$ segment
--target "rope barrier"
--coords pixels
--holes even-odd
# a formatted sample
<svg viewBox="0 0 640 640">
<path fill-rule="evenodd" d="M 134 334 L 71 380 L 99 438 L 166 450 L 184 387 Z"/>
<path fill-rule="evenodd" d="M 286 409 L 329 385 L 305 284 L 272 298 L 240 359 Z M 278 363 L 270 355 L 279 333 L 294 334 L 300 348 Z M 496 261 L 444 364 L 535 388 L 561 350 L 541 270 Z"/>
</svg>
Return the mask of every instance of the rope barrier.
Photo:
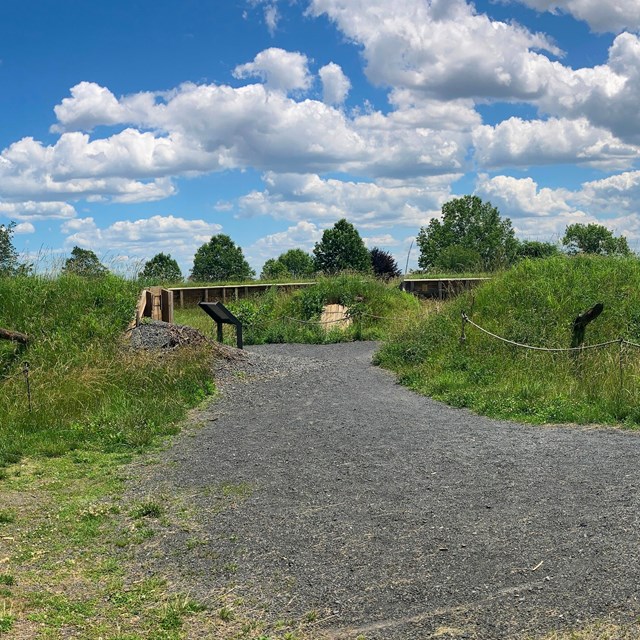
<svg viewBox="0 0 640 640">
<path fill-rule="evenodd" d="M 559 348 L 553 348 L 534 346 L 521 343 L 500 336 L 491 332 L 474 322 L 463 312 L 462 315 L 463 323 L 468 323 L 487 335 L 498 340 L 510 345 L 530 350 L 558 353 L 559 352 L 580 352 L 586 350 L 604 348 L 615 344 L 620 345 L 628 345 L 633 347 L 640 348 L 640 344 L 634 343 L 622 338 L 601 343 L 577 347 Z"/>
</svg>

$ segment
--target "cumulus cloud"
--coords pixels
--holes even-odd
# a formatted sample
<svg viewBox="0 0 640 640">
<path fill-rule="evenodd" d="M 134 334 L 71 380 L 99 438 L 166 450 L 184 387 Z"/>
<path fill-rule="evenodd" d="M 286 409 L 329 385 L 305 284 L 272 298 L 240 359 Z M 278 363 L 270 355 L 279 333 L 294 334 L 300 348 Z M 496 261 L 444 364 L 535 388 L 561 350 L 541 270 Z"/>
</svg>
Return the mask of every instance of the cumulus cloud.
<svg viewBox="0 0 640 640">
<path fill-rule="evenodd" d="M 590 163 L 609 168 L 624 168 L 630 166 L 640 155 L 640 150 L 637 146 L 625 144 L 606 130 L 592 126 L 585 117 L 574 120 L 554 118 L 544 121 L 540 120 L 526 121 L 516 117 L 512 117 L 494 126 L 481 126 L 472 131 L 476 162 L 483 168 L 497 167 L 510 165 L 526 166 L 556 163 Z"/>
<path fill-rule="evenodd" d="M 532 216 L 541 217 L 558 216 L 576 211 L 568 202 L 568 200 L 573 194 L 567 190 L 544 188 L 540 189 L 537 183 L 531 178 L 519 179 L 503 175 L 490 178 L 481 176 L 476 187 L 476 194 L 485 199 L 490 200 L 495 207 L 496 205 L 502 214 L 512 218 L 524 218 Z"/>
<path fill-rule="evenodd" d="M 625 30 L 640 30 L 640 4 L 635 0 L 516 0 L 522 4 L 539 11 L 564 12 L 588 23 L 592 30 L 599 32 L 619 32 Z"/>
<path fill-rule="evenodd" d="M 29 222 L 21 222 L 14 227 L 15 234 L 30 234 L 35 233 L 35 228 L 33 224 Z"/>
<path fill-rule="evenodd" d="M 286 230 L 271 234 L 259 239 L 246 249 L 247 258 L 253 265 L 260 266 L 265 260 L 276 257 L 290 249 L 298 248 L 308 252 L 312 250 L 316 242 L 320 241 L 322 234 L 322 228 L 307 220 L 301 220 L 296 224 L 287 228 Z"/>
<path fill-rule="evenodd" d="M 200 219 L 190 220 L 181 217 L 156 215 L 149 218 L 134 220 L 121 220 L 104 227 L 99 226 L 92 217 L 75 219 L 61 224 L 61 231 L 66 235 L 65 246 L 69 248 L 77 245 L 114 256 L 123 255 L 131 259 L 148 259 L 159 252 L 169 253 L 184 265 L 190 262 L 199 246 L 208 241 L 212 235 L 219 233 L 222 228 L 219 224 L 211 223 Z"/>
<path fill-rule="evenodd" d="M 310 88 L 312 80 L 308 67 L 308 60 L 306 56 L 298 52 L 291 52 L 278 48 L 269 48 L 257 54 L 252 62 L 236 66 L 232 75 L 238 79 L 257 77 L 264 81 L 269 89 L 282 91 L 286 93 L 297 90 L 306 90 Z"/>
<path fill-rule="evenodd" d="M 640 239 L 640 214 L 637 203 L 640 198 L 640 171 L 629 171 L 600 180 L 585 182 L 576 190 L 542 188 L 531 178 L 519 179 L 507 176 L 496 176 L 490 179 L 481 175 L 476 186 L 476 194 L 491 201 L 503 214 L 512 218 L 514 228 L 520 236 L 546 240 L 561 238 L 567 226 L 574 223 L 596 223 L 603 224 L 617 233 L 626 235 L 633 239 Z"/>
<path fill-rule="evenodd" d="M 472 5 L 460 0 L 406 0 L 400 3 L 391 3 L 386 0 L 312 0 L 310 10 L 313 15 L 327 15 L 347 37 L 362 45 L 367 63 L 366 71 L 370 80 L 377 85 L 408 89 L 419 94 L 446 99 L 473 97 L 505 97 L 532 99 L 544 92 L 553 65 L 546 56 L 539 54 L 540 50 L 559 56 L 561 52 L 545 35 L 532 33 L 520 26 L 491 20 L 485 15 L 476 13 Z"/>
<path fill-rule="evenodd" d="M 73 218 L 76 214 L 75 208 L 70 204 L 63 202 L 44 202 L 27 201 L 23 202 L 0 202 L 0 215 L 11 219 L 20 220 L 31 221 L 47 219 L 60 219 Z"/>
<path fill-rule="evenodd" d="M 344 73 L 339 65 L 332 62 L 321 68 L 318 72 L 322 82 L 323 92 L 323 101 L 328 104 L 340 105 L 344 102 L 351 87 L 350 81 Z"/>
<path fill-rule="evenodd" d="M 362 229 L 375 229 L 393 225 L 420 226 L 439 213 L 441 206 L 450 195 L 451 176 L 419 180 L 414 183 L 384 181 L 380 184 L 326 179 L 314 174 L 281 174 L 269 173 L 264 176 L 266 190 L 254 191 L 239 199 L 238 206 L 241 216 L 270 215 L 276 218 L 289 220 L 308 219 L 333 222 L 346 216 Z"/>
</svg>

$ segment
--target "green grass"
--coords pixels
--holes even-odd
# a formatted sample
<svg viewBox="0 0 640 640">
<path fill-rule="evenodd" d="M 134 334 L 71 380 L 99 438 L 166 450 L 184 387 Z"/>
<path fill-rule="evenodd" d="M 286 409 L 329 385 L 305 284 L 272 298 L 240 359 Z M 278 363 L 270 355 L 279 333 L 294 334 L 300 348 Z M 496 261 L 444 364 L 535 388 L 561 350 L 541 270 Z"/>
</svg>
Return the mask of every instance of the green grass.
<svg viewBox="0 0 640 640">
<path fill-rule="evenodd" d="M 184 350 L 159 358 L 156 354 L 134 353 L 127 349 L 122 335 L 132 317 L 139 290 L 139 284 L 113 276 L 90 280 L 72 276 L 48 277 L 0 278 L 0 299 L 12 302 L 0 306 L 0 326 L 27 333 L 30 339 L 27 348 L 4 342 L 0 347 L 0 426 L 0 466 L 15 462 L 25 455 L 58 456 L 76 448 L 93 448 L 104 451 L 137 451 L 149 445 L 157 435 L 173 432 L 177 421 L 211 389 L 209 363 L 200 350 Z M 29 365 L 30 407 L 23 367 L 26 361 Z"/>
<path fill-rule="evenodd" d="M 402 382 L 415 390 L 458 406 L 468 407 L 482 414 L 537 423 L 624 423 L 632 427 L 640 424 L 640 353 L 632 348 L 623 349 L 621 361 L 618 346 L 603 350 L 583 352 L 579 357 L 523 350 L 495 341 L 467 324 L 465 344 L 461 344 L 461 311 L 467 311 L 475 322 L 492 332 L 518 342 L 538 346 L 565 348 L 570 345 L 573 319 L 597 302 L 604 303 L 604 313 L 587 328 L 586 345 L 623 337 L 640 343 L 640 262 L 637 258 L 559 257 L 545 260 L 525 261 L 471 292 L 444 305 L 441 312 L 422 319 L 410 319 L 390 336 L 377 357 L 379 363 L 397 372 Z"/>
<path fill-rule="evenodd" d="M 244 340 L 246 344 L 281 343 L 326 343 L 359 340 L 378 340 L 383 338 L 399 317 L 418 314 L 422 308 L 421 303 L 414 297 L 399 290 L 397 283 L 388 284 L 367 276 L 344 274 L 336 277 L 319 278 L 314 285 L 289 293 L 279 292 L 275 287 L 266 293 L 251 298 L 230 302 L 226 305 L 243 323 Z M 334 302 L 348 307 L 353 324 L 345 329 L 324 329 L 318 323 L 323 307 Z M 196 327 L 208 335 L 213 335 L 215 326 L 209 317 L 197 307 L 174 310 L 176 322 Z M 235 345 L 235 329 L 225 326 L 225 342 Z"/>
</svg>

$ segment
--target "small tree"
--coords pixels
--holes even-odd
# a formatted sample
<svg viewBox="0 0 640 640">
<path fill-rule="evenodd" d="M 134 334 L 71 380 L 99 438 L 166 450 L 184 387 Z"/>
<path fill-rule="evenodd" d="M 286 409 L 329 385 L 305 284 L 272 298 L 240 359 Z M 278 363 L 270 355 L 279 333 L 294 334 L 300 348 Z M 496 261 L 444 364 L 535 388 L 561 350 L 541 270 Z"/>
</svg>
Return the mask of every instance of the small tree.
<svg viewBox="0 0 640 640">
<path fill-rule="evenodd" d="M 313 252 L 315 256 L 316 270 L 331 274 L 346 270 L 366 272 L 371 271 L 371 256 L 355 227 L 345 219 L 341 219 L 331 228 L 324 231 L 321 239 L 315 246 Z"/>
<path fill-rule="evenodd" d="M 389 253 L 375 246 L 370 252 L 371 263 L 373 270 L 375 276 L 386 280 L 400 276 L 401 272 L 394 257 Z"/>
<path fill-rule="evenodd" d="M 522 241 L 518 243 L 517 252 L 517 259 L 533 259 L 550 257 L 558 254 L 559 250 L 557 245 L 549 242 L 531 241 Z"/>
<path fill-rule="evenodd" d="M 0 224 L 0 276 L 11 276 L 16 274 L 20 267 L 18 259 L 18 253 L 12 243 L 12 238 L 14 231 L 15 223 L 12 222 L 8 225 Z"/>
<path fill-rule="evenodd" d="M 172 258 L 170 254 L 158 253 L 146 262 L 140 276 L 145 279 L 167 282 L 178 282 L 182 280 L 182 273 L 176 260 Z"/>
<path fill-rule="evenodd" d="M 270 259 L 266 261 L 263 267 L 261 278 L 266 279 L 275 279 L 291 277 L 296 278 L 307 278 L 312 276 L 315 271 L 315 263 L 312 256 L 300 249 L 292 249 L 280 255 L 277 259 Z"/>
<path fill-rule="evenodd" d="M 419 266 L 427 271 L 437 268 L 441 253 L 450 247 L 457 246 L 476 253 L 480 256 L 480 268 L 486 270 L 494 270 L 511 264 L 515 258 L 517 247 L 517 241 L 509 219 L 502 219 L 497 209 L 488 202 L 483 202 L 479 197 L 468 195 L 445 203 L 442 208 L 442 221 L 433 218 L 426 227 L 421 227 L 417 240 L 420 251 Z M 453 252 L 461 256 L 461 252 L 457 250 Z"/>
<path fill-rule="evenodd" d="M 83 249 L 75 245 L 71 253 L 71 257 L 66 260 L 63 269 L 63 273 L 72 273 L 80 276 L 93 278 L 103 276 L 109 273 L 108 269 L 100 262 L 96 254 L 91 250 Z"/>
<path fill-rule="evenodd" d="M 562 242 L 571 256 L 580 253 L 584 253 L 604 255 L 628 255 L 631 253 L 626 238 L 623 236 L 615 237 L 611 231 L 602 225 L 596 224 L 590 224 L 586 225 L 578 223 L 567 226 Z"/>
<path fill-rule="evenodd" d="M 199 248 L 194 257 L 194 263 L 191 275 L 192 280 L 210 281 L 237 280 L 244 280 L 252 278 L 255 274 L 245 259 L 241 248 L 234 243 L 229 236 L 223 234 L 213 235 L 210 240 Z"/>
</svg>

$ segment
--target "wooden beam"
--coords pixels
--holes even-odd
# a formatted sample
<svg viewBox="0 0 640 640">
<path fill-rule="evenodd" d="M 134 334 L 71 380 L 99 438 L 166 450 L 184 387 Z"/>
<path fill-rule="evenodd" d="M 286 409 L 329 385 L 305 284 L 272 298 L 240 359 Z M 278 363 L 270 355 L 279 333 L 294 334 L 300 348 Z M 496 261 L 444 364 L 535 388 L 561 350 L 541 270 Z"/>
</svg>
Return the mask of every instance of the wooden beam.
<svg viewBox="0 0 640 640">
<path fill-rule="evenodd" d="M 8 340 L 18 342 L 26 345 L 28 342 L 28 336 L 22 333 L 0 328 L 0 339 Z"/>
</svg>

